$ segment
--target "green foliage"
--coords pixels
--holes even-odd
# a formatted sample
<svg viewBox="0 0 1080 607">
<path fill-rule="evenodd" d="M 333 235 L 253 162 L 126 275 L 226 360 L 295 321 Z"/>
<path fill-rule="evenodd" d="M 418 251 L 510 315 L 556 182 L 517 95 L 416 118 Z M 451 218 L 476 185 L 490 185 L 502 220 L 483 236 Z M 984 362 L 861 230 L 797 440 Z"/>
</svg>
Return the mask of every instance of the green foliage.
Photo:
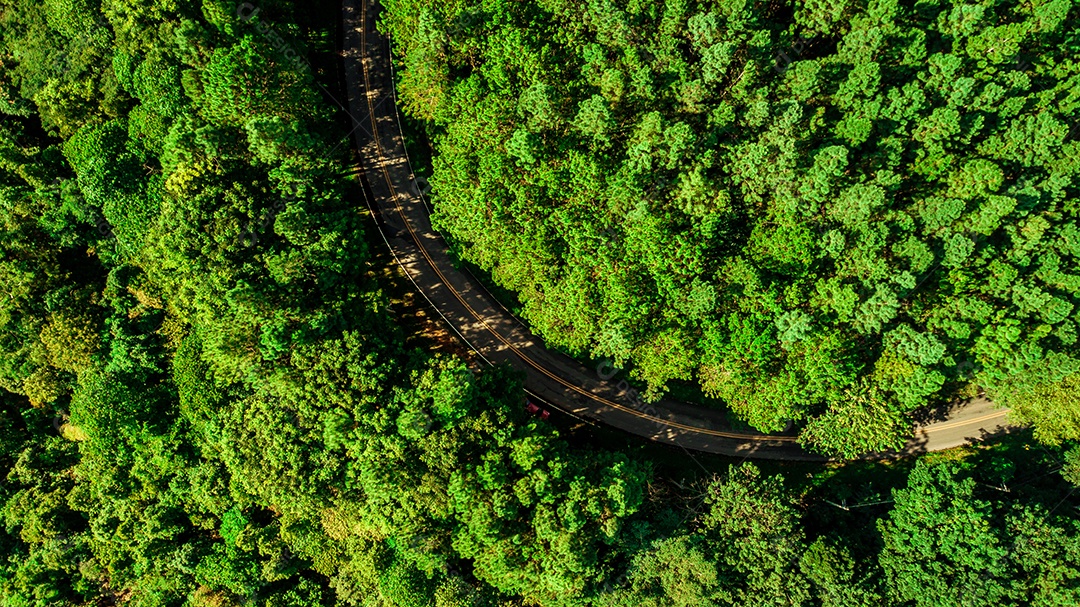
<svg viewBox="0 0 1080 607">
<path fill-rule="evenodd" d="M 1058 445 L 1064 440 L 1080 440 L 1080 362 L 1067 355 L 1052 356 L 1026 371 L 1018 377 L 1008 379 L 994 389 L 995 397 L 1012 407 L 1012 415 L 1017 421 L 1034 424 L 1036 437 L 1047 443 Z"/>
<path fill-rule="evenodd" d="M 814 445 L 825 454 L 845 458 L 854 458 L 865 453 L 897 449 L 903 446 L 909 425 L 901 414 L 881 399 L 877 390 L 864 384 L 840 394 L 827 411 L 809 421 L 799 439 L 806 445 Z"/>
<path fill-rule="evenodd" d="M 1062 470 L 1062 476 L 1069 482 L 1076 486 L 1080 486 L 1080 447 L 1074 447 L 1065 454 L 1065 463 Z"/>
<path fill-rule="evenodd" d="M 992 459 L 975 474 L 951 465 L 896 466 L 895 503 L 847 527 L 819 521 L 829 469 L 793 484 L 748 464 L 685 486 L 686 470 L 657 469 L 636 453 L 588 447 L 522 412 L 521 374 L 406 347 L 397 307 L 383 291 L 341 158 L 327 156 L 340 136 L 312 80 L 324 74 L 291 56 L 309 49 L 313 65 L 333 64 L 332 30 L 286 2 L 264 1 L 247 21 L 226 1 L 137 4 L 112 0 L 9 1 L 0 12 L 0 411 L 0 605 L 492 607 L 952 604 L 967 596 L 1002 605 L 1068 605 L 1080 602 L 1080 533 L 1056 471 L 1076 482 L 1076 449 L 1042 448 Z M 984 85 L 968 57 L 927 57 L 919 23 L 951 36 L 953 49 L 1000 67 L 982 30 L 996 7 L 908 11 L 892 3 L 809 2 L 795 11 L 795 24 L 839 40 L 838 48 L 795 40 L 791 70 L 770 67 L 779 17 L 752 3 L 496 4 L 461 9 L 387 0 L 388 22 L 406 48 L 402 90 L 410 110 L 439 124 L 441 150 L 493 149 L 488 153 L 439 155 L 440 221 L 482 240 L 470 250 L 526 298 L 567 343 L 633 360 L 656 394 L 670 378 L 698 379 L 761 428 L 805 420 L 804 442 L 843 457 L 896 445 L 911 409 L 965 378 L 952 368 L 968 352 L 990 385 L 1049 442 L 1075 439 L 1069 396 L 1077 376 L 1064 346 L 1076 342 L 1074 261 L 1080 251 L 1072 201 L 1075 154 L 1053 110 L 1037 114 L 1017 101 L 1031 85 L 1027 72 Z M 1064 39 L 1073 7 L 1059 1 L 1039 4 L 1021 29 L 1007 19 L 998 33 L 1052 46 Z M 875 110 L 878 88 L 904 80 Z M 981 122 L 960 112 L 966 104 L 985 108 Z M 954 158 L 969 143 L 988 151 Z M 1057 105 L 1076 104 L 1062 84 Z"/>
<path fill-rule="evenodd" d="M 1076 568 L 1078 526 L 1075 519 L 1055 518 L 1043 507 L 1018 504 L 1008 509 L 976 496 L 976 481 L 952 463 L 928 464 L 922 460 L 910 474 L 906 488 L 894 491 L 895 505 L 888 518 L 878 523 L 884 545 L 879 558 L 887 579 L 891 600 L 917 605 L 1002 605 L 1055 605 L 1075 602 L 1080 595 L 1080 577 Z"/>
<path fill-rule="evenodd" d="M 799 422 L 807 447 L 844 457 L 893 445 L 908 432 L 907 414 L 972 390 L 1004 382 L 1032 392 L 1039 374 L 1058 373 L 1073 344 L 1079 303 L 1075 241 L 1080 143 L 1069 129 L 1076 112 L 1078 9 L 1075 3 L 860 2 L 817 0 L 785 8 L 758 2 L 577 3 L 559 0 L 502 4 L 479 11 L 449 0 L 387 1 L 383 27 L 392 35 L 402 62 L 400 91 L 406 110 L 426 122 L 435 149 L 432 181 L 437 225 L 462 246 L 462 254 L 520 297 L 524 317 L 545 340 L 575 353 L 626 362 L 654 398 L 673 380 L 692 380 L 763 432 Z M 1045 438 L 1068 435 L 1069 404 L 1042 391 L 1037 412 L 1020 413 Z M 875 398 L 840 405 L 844 391 L 861 391 L 869 381 Z M 955 382 L 955 367 L 968 360 L 975 375 Z"/>
<path fill-rule="evenodd" d="M 808 548 L 799 561 L 800 570 L 813 583 L 814 593 L 819 598 L 823 607 L 854 607 L 881 604 L 882 598 L 877 588 L 877 581 L 868 574 L 859 572 L 849 550 L 841 546 L 834 545 L 823 538 L 818 538 Z"/>
<path fill-rule="evenodd" d="M 998 604 L 1007 597 L 1005 561 L 1008 551 L 1002 539 L 991 526 L 992 506 L 986 501 L 973 499 L 975 481 L 970 478 L 957 478 L 957 469 L 948 465 L 928 466 L 920 464 L 909 478 L 908 487 L 895 493 L 896 506 L 889 519 L 880 525 L 885 545 L 881 558 L 882 566 L 889 576 L 894 600 L 926 604 L 957 604 L 976 595 L 980 604 Z"/>
<path fill-rule="evenodd" d="M 129 257 L 142 247 L 152 220 L 159 210 L 159 205 L 138 158 L 127 150 L 128 134 L 124 124 L 115 120 L 102 125 L 89 124 L 79 129 L 64 145 L 65 155 L 77 174 L 79 187 L 87 202 L 102 213 L 115 235 L 121 251 Z"/>
</svg>

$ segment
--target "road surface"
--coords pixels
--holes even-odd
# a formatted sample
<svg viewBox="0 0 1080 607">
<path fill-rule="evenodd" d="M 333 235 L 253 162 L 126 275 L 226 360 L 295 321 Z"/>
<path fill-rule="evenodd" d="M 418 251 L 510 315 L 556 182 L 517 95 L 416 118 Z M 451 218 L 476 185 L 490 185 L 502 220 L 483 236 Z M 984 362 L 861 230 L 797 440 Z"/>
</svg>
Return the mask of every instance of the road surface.
<svg viewBox="0 0 1080 607">
<path fill-rule="evenodd" d="M 418 291 L 460 339 L 488 363 L 506 363 L 526 371 L 525 389 L 532 397 L 575 416 L 599 422 L 648 439 L 698 451 L 753 458 L 803 460 L 825 459 L 802 449 L 793 435 L 767 435 L 733 429 L 722 411 L 666 400 L 644 404 L 629 385 L 609 379 L 611 368 L 591 368 L 549 349 L 466 272 L 455 268 L 447 245 L 431 225 L 428 211 L 412 171 L 402 138 L 396 104 L 389 41 L 375 30 L 380 5 L 375 0 L 344 0 L 344 60 L 353 130 L 372 198 L 368 204 L 392 253 Z M 915 453 L 953 447 L 1006 430 L 1005 413 L 983 398 L 956 408 L 946 419 L 916 427 L 913 437 L 901 453 Z"/>
</svg>

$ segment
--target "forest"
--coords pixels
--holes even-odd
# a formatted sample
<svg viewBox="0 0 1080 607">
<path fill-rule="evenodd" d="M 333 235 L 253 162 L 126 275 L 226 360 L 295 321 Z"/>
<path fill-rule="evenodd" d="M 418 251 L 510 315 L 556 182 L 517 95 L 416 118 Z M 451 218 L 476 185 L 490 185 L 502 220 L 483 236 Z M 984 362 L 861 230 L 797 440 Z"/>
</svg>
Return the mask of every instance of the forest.
<svg viewBox="0 0 1080 607">
<path fill-rule="evenodd" d="M 524 414 L 521 372 L 505 367 L 482 368 L 417 336 L 365 207 L 340 106 L 339 4 L 205 0 L 0 0 L 0 383 L 0 607 L 349 607 L 1073 606 L 1080 603 L 1080 453 L 1073 353 L 1077 139 L 1063 121 L 1080 91 L 1075 60 L 1077 8 L 1068 2 L 958 4 L 814 1 L 795 13 L 779 5 L 719 1 L 711 12 L 685 1 L 613 3 L 387 1 L 384 26 L 400 45 L 402 101 L 432 136 L 434 198 L 440 223 L 480 265 L 521 295 L 530 321 L 567 348 L 622 356 L 657 393 L 667 381 L 696 379 L 762 429 L 796 418 L 823 452 L 855 452 L 896 438 L 887 424 L 930 399 L 985 386 L 1032 425 L 998 441 L 910 459 L 800 466 L 691 456 L 620 438 L 598 438 Z M 845 406 L 864 407 L 878 424 L 844 433 Z M 924 56 L 960 38 L 979 61 Z M 880 56 L 860 77 L 844 62 Z M 552 305 L 574 312 L 570 323 L 555 326 Z M 945 377 L 965 356 L 972 377 Z M 782 51 L 792 63 L 769 72 Z M 798 407 L 784 382 L 799 384 Z"/>
<path fill-rule="evenodd" d="M 387 0 L 384 21 L 402 55 L 401 96 L 408 113 L 429 125 L 435 153 L 431 183 L 438 227 L 458 243 L 462 255 L 520 298 L 520 313 L 545 340 L 571 352 L 630 366 L 654 399 L 678 381 L 696 387 L 764 433 L 797 424 L 807 446 L 844 457 L 898 445 L 909 434 L 911 412 L 986 391 L 1046 443 L 1080 438 L 1080 359 L 1076 354 L 1080 287 L 1080 62 L 1080 7 L 1074 1 L 816 0 L 789 3 L 737 0 L 463 2 L 455 0 Z"/>
</svg>

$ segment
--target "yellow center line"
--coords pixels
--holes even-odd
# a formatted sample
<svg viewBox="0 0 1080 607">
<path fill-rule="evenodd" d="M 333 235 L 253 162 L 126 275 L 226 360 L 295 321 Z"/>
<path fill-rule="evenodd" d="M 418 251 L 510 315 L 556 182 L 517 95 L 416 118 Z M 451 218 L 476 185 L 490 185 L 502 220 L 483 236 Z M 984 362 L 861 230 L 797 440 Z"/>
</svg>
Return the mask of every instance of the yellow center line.
<svg viewBox="0 0 1080 607">
<path fill-rule="evenodd" d="M 921 428 L 922 432 L 926 433 L 939 431 L 976 423 L 1005 416 L 1009 412 L 1006 410 L 1000 410 L 993 413 L 967 420 L 960 420 L 949 422 L 945 422 L 938 424 L 934 424 Z"/>
</svg>

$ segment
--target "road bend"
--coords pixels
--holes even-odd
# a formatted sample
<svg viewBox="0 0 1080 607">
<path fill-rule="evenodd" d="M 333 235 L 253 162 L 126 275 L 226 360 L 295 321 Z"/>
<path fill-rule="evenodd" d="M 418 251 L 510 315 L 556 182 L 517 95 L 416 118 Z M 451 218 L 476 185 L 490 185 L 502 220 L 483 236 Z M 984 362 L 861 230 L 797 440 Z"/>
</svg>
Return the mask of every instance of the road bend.
<svg viewBox="0 0 1080 607">
<path fill-rule="evenodd" d="M 611 380 L 609 368 L 590 368 L 563 354 L 550 350 L 468 273 L 455 268 L 448 245 L 431 225 L 429 214 L 409 163 L 399 122 L 388 39 L 375 29 L 380 6 L 374 0 L 343 0 L 343 53 L 353 131 L 371 196 L 368 205 L 393 256 L 419 292 L 453 332 L 484 361 L 491 364 L 505 363 L 525 371 L 525 387 L 530 396 L 559 410 L 648 439 L 696 451 L 751 458 L 817 461 L 825 459 L 802 448 L 792 434 L 769 435 L 734 429 L 722 411 L 668 400 L 646 404 L 628 384 Z M 912 437 L 899 455 L 951 448 L 1006 431 L 1005 412 L 984 399 L 976 399 L 954 409 L 945 419 L 916 426 Z M 869 457 L 898 455 L 894 452 Z"/>
</svg>

